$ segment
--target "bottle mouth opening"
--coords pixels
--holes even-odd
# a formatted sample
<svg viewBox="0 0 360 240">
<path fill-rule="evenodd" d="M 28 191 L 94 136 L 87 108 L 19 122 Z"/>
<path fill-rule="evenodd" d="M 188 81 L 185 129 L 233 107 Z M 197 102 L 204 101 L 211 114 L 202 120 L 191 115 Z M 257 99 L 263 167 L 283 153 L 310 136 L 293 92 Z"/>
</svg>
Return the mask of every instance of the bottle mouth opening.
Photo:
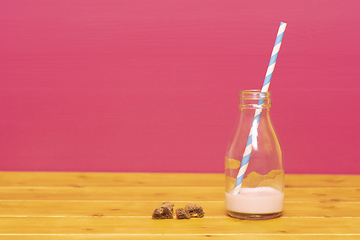
<svg viewBox="0 0 360 240">
<path fill-rule="evenodd" d="M 241 91 L 239 92 L 240 102 L 239 107 L 242 109 L 263 109 L 270 108 L 272 104 L 271 103 L 271 93 L 269 92 L 261 92 L 261 90 L 255 90 L 247 90 Z"/>
<path fill-rule="evenodd" d="M 271 97 L 271 92 L 261 92 L 261 90 L 255 89 L 253 90 L 244 90 L 239 92 L 239 97 L 242 99 L 257 100 L 269 98 Z"/>
</svg>

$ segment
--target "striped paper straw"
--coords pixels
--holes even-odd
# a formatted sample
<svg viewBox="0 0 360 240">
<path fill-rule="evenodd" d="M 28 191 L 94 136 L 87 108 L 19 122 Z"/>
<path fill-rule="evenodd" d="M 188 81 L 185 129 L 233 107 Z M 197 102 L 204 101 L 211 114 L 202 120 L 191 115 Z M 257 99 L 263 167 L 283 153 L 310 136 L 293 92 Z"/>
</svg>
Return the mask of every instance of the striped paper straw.
<svg viewBox="0 0 360 240">
<path fill-rule="evenodd" d="M 236 195 L 240 193 L 243 178 L 247 169 L 251 155 L 253 146 L 252 143 L 253 133 L 257 130 L 259 123 L 262 111 L 262 109 L 256 109 L 253 122 L 250 131 L 243 157 L 241 161 L 241 165 L 237 177 L 233 194 Z M 271 79 L 275 66 L 277 58 L 279 52 L 283 37 L 285 29 L 287 24 L 282 22 L 281 21 L 271 56 L 271 57 L 266 74 L 264 82 L 262 87 L 261 92 L 266 92 L 268 91 Z M 258 102 L 258 105 L 262 105 L 265 100 L 261 98 Z"/>
</svg>

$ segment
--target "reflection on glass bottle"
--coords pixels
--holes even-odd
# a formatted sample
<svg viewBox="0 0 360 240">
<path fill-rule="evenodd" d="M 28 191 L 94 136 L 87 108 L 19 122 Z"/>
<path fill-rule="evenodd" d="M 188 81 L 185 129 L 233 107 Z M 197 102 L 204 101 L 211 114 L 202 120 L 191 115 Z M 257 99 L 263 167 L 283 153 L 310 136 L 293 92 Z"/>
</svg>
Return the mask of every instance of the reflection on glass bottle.
<svg viewBox="0 0 360 240">
<path fill-rule="evenodd" d="M 225 203 L 228 214 L 233 217 L 244 219 L 267 219 L 280 216 L 283 210 L 284 192 L 284 173 L 282 165 L 282 155 L 280 145 L 276 134 L 272 124 L 269 112 L 271 107 L 271 96 L 270 92 L 261 92 L 258 90 L 247 90 L 239 93 L 240 97 L 240 115 L 232 137 L 228 145 L 225 158 L 225 174 L 226 178 L 225 191 Z M 251 142 L 250 158 L 243 178 L 238 180 L 238 176 L 245 149 L 249 142 Z M 252 128 L 256 112 L 260 113 L 259 124 Z M 241 185 L 239 186 L 239 180 Z"/>
</svg>

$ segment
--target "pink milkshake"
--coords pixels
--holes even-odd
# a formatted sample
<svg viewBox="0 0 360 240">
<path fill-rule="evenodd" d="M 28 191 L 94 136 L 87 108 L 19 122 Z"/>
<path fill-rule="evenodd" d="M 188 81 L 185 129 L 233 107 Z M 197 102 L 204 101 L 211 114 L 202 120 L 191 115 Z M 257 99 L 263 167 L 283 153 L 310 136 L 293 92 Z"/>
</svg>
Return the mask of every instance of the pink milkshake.
<svg viewBox="0 0 360 240">
<path fill-rule="evenodd" d="M 258 187 L 256 188 L 241 188 L 240 194 L 235 195 L 230 192 L 225 194 L 225 199 L 226 209 L 231 216 L 242 218 L 266 219 L 266 214 L 274 218 L 274 214 L 280 216 L 283 209 L 284 193 L 271 187 Z"/>
</svg>

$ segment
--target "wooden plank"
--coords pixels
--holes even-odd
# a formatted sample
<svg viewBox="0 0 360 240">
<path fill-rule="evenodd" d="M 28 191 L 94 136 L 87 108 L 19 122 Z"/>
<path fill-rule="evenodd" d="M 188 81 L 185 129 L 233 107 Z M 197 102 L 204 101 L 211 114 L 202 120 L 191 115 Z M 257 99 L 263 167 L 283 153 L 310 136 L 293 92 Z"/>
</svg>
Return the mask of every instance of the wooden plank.
<svg viewBox="0 0 360 240">
<path fill-rule="evenodd" d="M 153 211 L 161 202 L 151 202 L 113 201 L 79 201 L 29 200 L 23 201 L 3 200 L 0 203 L 0 217 L 98 217 L 127 217 L 125 216 L 134 217 L 138 216 L 143 217 L 150 217 Z M 292 203 L 285 202 L 284 207 L 284 212 L 283 217 L 349 217 L 360 217 L 360 202 L 351 203 L 345 202 Z M 201 201 L 195 202 L 203 207 L 207 217 L 226 217 L 225 206 L 224 201 Z M 188 202 L 175 201 L 175 208 L 184 207 Z"/>
<path fill-rule="evenodd" d="M 223 174 L 144 174 L 116 173 L 112 174 L 94 173 L 60 173 L 52 175 L 51 173 L 19 173 L 12 175 L 0 173 L 0 240 L 29 239 L 92 239 L 187 239 L 200 238 L 225 239 L 291 239 L 360 239 L 360 187 L 358 187 L 358 176 L 286 175 L 285 207 L 283 217 L 266 221 L 243 221 L 225 216 L 224 200 Z M 151 213 L 162 201 L 174 201 L 175 207 L 182 207 L 189 202 L 195 202 L 203 206 L 206 214 L 204 219 L 178 220 L 151 220 Z M 143 178 L 143 183 L 138 179 Z"/>
<path fill-rule="evenodd" d="M 0 200 L 89 200 L 113 200 L 136 201 L 204 201 L 208 200 L 215 201 L 224 201 L 224 187 L 79 187 L 0 187 Z M 360 188 L 287 188 L 285 191 L 285 201 L 290 202 L 360 202 Z"/>
<path fill-rule="evenodd" d="M 0 187 L 0 199 L 7 200 L 27 199 L 30 200 L 114 200 L 137 201 L 196 201 L 208 199 L 217 200 L 222 200 L 224 197 L 224 188 L 216 187 L 137 187 L 80 187 L 82 188 L 71 187 Z"/>
<path fill-rule="evenodd" d="M 329 202 L 323 201 L 325 202 L 313 203 L 284 203 L 284 209 L 283 216 L 286 217 L 346 217 L 350 218 L 355 217 L 360 217 L 360 202 L 353 203 L 345 202 Z"/>
<path fill-rule="evenodd" d="M 213 186 L 220 187 L 224 186 L 224 174 L 199 174 L 177 173 L 87 173 L 65 172 L 0 172 L 0 186 L 34 186 L 32 187 L 41 186 L 78 187 L 119 187 L 123 186 L 130 187 L 143 186 L 150 187 L 171 186 L 175 187 L 194 186 Z"/>
<path fill-rule="evenodd" d="M 285 174 L 285 183 L 286 187 L 342 187 L 351 187 L 360 188 L 360 175 L 308 175 L 304 174 L 300 175 L 290 174 Z"/>
<path fill-rule="evenodd" d="M 224 174 L 198 174 L 176 173 L 88 173 L 66 172 L 0 172 L 0 186 L 49 186 L 72 187 L 100 187 L 104 186 L 108 187 L 135 186 L 152 186 L 156 187 L 165 186 L 190 186 L 199 187 L 203 186 L 220 187 L 224 187 Z M 287 187 L 356 187 L 360 188 L 360 175 L 301 175 L 285 174 L 285 183 Z"/>
<path fill-rule="evenodd" d="M 14 234 L 8 235 L 0 234 L 1 240 L 49 240 L 47 239 L 56 240 L 66 240 L 70 239 L 79 240 L 117 240 L 121 239 L 140 240 L 148 239 L 153 240 L 166 240 L 170 239 L 174 240 L 201 239 L 208 239 L 233 240 L 237 240 L 240 238 L 243 240 L 312 240 L 359 240 L 359 234 L 290 234 L 292 233 L 284 234 L 252 234 L 254 235 L 246 234 L 206 234 L 196 235 L 192 234 L 188 235 L 182 234 L 177 235 L 175 234 L 170 235 L 160 234 L 129 235 L 119 234 L 98 234 L 94 233 L 95 234 L 37 234 L 33 235 L 25 234 Z"/>
<path fill-rule="evenodd" d="M 195 235 L 228 234 L 248 235 L 255 234 L 335 234 L 358 234 L 360 237 L 360 218 L 307 218 L 306 221 L 301 218 L 279 218 L 266 221 L 247 221 L 230 218 L 208 218 L 184 220 L 169 219 L 167 220 L 153 220 L 150 218 L 124 218 L 118 219 L 97 217 L 87 218 L 80 218 L 0 218 L 0 234 L 47 234 L 91 234 L 95 233 L 114 234 L 114 233 L 127 235 L 136 234 L 191 234 Z"/>
</svg>

